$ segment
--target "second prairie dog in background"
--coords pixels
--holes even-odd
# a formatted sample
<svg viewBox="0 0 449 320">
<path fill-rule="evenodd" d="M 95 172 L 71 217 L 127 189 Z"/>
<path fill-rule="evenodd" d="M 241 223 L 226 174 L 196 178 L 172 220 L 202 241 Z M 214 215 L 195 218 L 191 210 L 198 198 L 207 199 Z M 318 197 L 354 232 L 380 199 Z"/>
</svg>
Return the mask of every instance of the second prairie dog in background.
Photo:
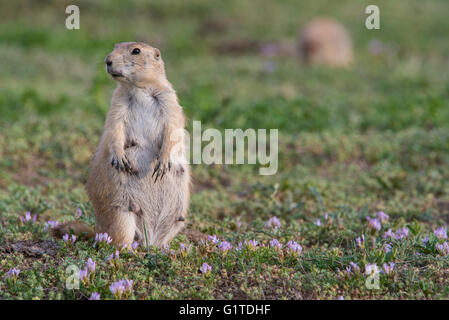
<svg viewBox="0 0 449 320">
<path fill-rule="evenodd" d="M 333 20 L 325 18 L 318 18 L 309 22 L 303 29 L 301 33 L 298 48 L 301 57 L 307 64 L 322 64 L 337 67 L 345 67 L 351 65 L 353 58 L 353 53 L 352 44 L 350 36 L 342 25 Z"/>
<path fill-rule="evenodd" d="M 141 42 L 126 42 L 116 44 L 113 51 L 105 58 L 107 71 L 118 84 L 114 92 L 101 139 L 96 153 L 90 164 L 86 189 L 95 211 L 96 218 L 95 233 L 108 233 L 116 246 L 129 245 L 135 240 L 145 243 L 146 238 L 149 244 L 161 247 L 166 246 L 184 226 L 189 202 L 190 169 L 185 160 L 184 149 L 184 127 L 185 119 L 175 91 L 166 77 L 164 64 L 159 50 Z M 58 236 L 68 233 L 70 229 L 76 234 L 82 233 L 89 238 L 95 234 L 79 222 L 73 221 L 55 228 L 53 233 Z"/>
</svg>

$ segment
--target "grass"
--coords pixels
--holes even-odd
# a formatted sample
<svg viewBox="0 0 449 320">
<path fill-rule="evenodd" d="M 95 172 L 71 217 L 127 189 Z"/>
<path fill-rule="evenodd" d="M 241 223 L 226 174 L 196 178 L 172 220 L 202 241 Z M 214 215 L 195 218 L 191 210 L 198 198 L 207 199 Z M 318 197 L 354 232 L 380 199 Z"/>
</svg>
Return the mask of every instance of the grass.
<svg viewBox="0 0 449 320">
<path fill-rule="evenodd" d="M 36 4 L 31 1 L 2 1 L 0 19 L 0 297 L 4 299 L 85 299 L 97 291 L 103 300 L 121 298 L 108 290 L 112 283 L 125 278 L 134 281 L 130 299 L 350 299 L 449 299 L 449 258 L 436 248 L 445 241 L 434 234 L 435 229 L 449 224 L 449 129 L 448 42 L 447 1 L 377 1 L 381 14 L 381 30 L 368 31 L 364 27 L 366 1 L 293 1 L 219 1 L 195 0 L 190 3 L 174 1 L 135 1 L 79 1 L 82 29 L 68 32 L 64 26 L 66 1 L 49 1 Z M 97 146 L 114 84 L 104 72 L 103 59 L 117 41 L 144 40 L 160 48 L 168 73 L 191 124 L 193 120 L 201 120 L 204 128 L 279 128 L 279 172 L 274 176 L 259 176 L 257 166 L 192 166 L 194 182 L 187 231 L 175 238 L 167 251 L 140 245 L 136 251 L 121 250 L 118 260 L 107 260 L 116 250 L 107 244 L 99 246 L 92 241 L 76 240 L 74 245 L 52 240 L 45 228 L 45 222 L 80 219 L 94 226 L 93 210 L 84 189 L 88 164 Z M 293 54 L 264 57 L 257 48 L 269 42 L 293 48 L 300 26 L 316 15 L 334 16 L 349 29 L 355 46 L 355 65 L 347 71 L 301 65 Z M 89 257 L 96 262 L 96 270 L 79 289 L 66 290 L 67 266 L 85 267 Z M 392 262 L 396 265 L 391 274 L 380 273 L 378 290 L 366 287 L 365 267 L 371 263 L 381 267 Z M 376 217 L 379 210 L 390 215 L 379 231 L 371 229 L 365 216 Z M 400 240 L 382 237 L 390 228 L 394 232 L 406 227 L 409 234 Z M 373 56 L 368 49 L 373 40 L 382 42 L 382 53 Z M 295 241 L 303 248 L 299 255 L 287 247 L 287 241 Z M 275 215 L 282 225 L 276 229 L 265 225 Z M 27 211 L 36 216 L 36 221 L 20 222 Z M 234 248 L 224 253 L 218 247 L 225 240 Z M 17 277 L 6 276 L 12 266 L 21 270 Z M 269 246 L 274 238 L 284 245 L 281 250 Z M 205 262 L 212 267 L 209 274 L 198 271 Z M 345 272 L 353 261 L 362 271 Z M 207 240 L 207 236 L 218 235 L 218 245 Z M 244 244 L 253 239 L 259 242 L 255 248 Z M 355 240 L 363 234 L 366 240 L 359 246 Z M 271 73 L 266 67 L 267 63 L 275 67 Z"/>
</svg>

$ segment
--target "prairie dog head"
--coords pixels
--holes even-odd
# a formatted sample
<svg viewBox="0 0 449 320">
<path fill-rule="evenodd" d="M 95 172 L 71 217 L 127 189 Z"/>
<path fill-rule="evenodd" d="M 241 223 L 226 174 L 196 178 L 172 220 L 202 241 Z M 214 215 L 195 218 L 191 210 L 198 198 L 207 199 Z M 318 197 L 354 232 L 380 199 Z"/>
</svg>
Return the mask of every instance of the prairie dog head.
<svg viewBox="0 0 449 320">
<path fill-rule="evenodd" d="M 308 64 L 322 64 L 337 67 L 347 67 L 353 62 L 353 50 L 350 35 L 346 30 L 343 25 L 334 20 L 327 18 L 316 18 L 309 22 L 303 29 L 301 34 L 298 48 L 301 58 Z"/>
<path fill-rule="evenodd" d="M 106 70 L 112 77 L 115 80 L 120 82 L 129 83 L 139 87 L 144 87 L 148 85 L 160 83 L 166 80 L 164 64 L 159 49 L 152 47 L 144 42 L 124 42 L 115 44 L 113 51 L 105 57 Z"/>
</svg>

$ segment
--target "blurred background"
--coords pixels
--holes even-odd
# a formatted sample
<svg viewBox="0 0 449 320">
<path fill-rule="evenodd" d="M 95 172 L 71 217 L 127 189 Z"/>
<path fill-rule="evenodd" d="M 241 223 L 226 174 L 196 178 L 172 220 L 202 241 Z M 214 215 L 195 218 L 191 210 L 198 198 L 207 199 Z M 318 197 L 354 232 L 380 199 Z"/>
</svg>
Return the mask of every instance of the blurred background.
<svg viewBox="0 0 449 320">
<path fill-rule="evenodd" d="M 274 127 L 292 133 L 338 129 L 355 130 L 399 130 L 414 126 L 429 127 L 446 126 L 448 120 L 443 98 L 447 98 L 448 54 L 448 2 L 443 0 L 423 1 L 376 1 L 380 8 L 381 30 L 366 30 L 365 25 L 367 1 L 240 1 L 211 1 L 207 0 L 179 1 L 43 1 L 3 0 L 1 6 L 0 42 L 1 118 L 14 120 L 35 115 L 71 114 L 70 122 L 83 122 L 85 116 L 105 117 L 114 83 L 104 71 L 104 58 L 116 42 L 138 40 L 147 42 L 161 49 L 168 74 L 190 119 L 201 120 L 220 127 Z M 354 44 L 354 65 L 346 70 L 329 70 L 325 68 L 304 68 L 295 53 L 301 28 L 309 21 L 321 16 L 334 18 L 346 27 Z M 77 4 L 80 9 L 80 30 L 67 30 L 65 9 L 68 4 Z"/>
<path fill-rule="evenodd" d="M 356 207 L 386 208 L 404 215 L 417 215 L 427 208 L 446 208 L 448 170 L 449 78 L 449 2 L 445 0 L 375 1 L 380 9 L 380 30 L 367 30 L 365 8 L 374 1 L 354 0 L 287 1 L 205 0 L 182 1 L 166 0 L 144 1 L 42 1 L 2 0 L 0 16 L 0 208 L 11 213 L 27 210 L 52 216 L 73 212 L 74 206 L 90 207 L 83 188 L 89 163 L 98 143 L 114 85 L 104 69 L 104 58 L 118 41 L 145 41 L 161 50 L 169 80 L 173 83 L 191 126 L 192 120 L 202 120 L 203 128 L 277 128 L 280 132 L 280 167 L 277 176 L 259 177 L 254 166 L 194 166 L 195 183 L 192 208 L 200 221 L 202 212 L 219 217 L 257 210 L 265 206 L 257 203 L 258 194 L 270 194 L 277 184 L 285 192 L 280 199 L 306 205 L 316 189 L 322 194 L 324 204 L 333 205 L 343 201 Z M 307 64 L 298 50 L 301 35 L 307 23 L 318 17 L 332 18 L 343 26 L 352 42 L 353 58 L 349 67 L 332 67 L 325 64 Z M 66 30 L 65 7 L 75 3 L 80 9 L 80 30 Z M 250 195 L 240 193 L 250 188 Z"/>
</svg>

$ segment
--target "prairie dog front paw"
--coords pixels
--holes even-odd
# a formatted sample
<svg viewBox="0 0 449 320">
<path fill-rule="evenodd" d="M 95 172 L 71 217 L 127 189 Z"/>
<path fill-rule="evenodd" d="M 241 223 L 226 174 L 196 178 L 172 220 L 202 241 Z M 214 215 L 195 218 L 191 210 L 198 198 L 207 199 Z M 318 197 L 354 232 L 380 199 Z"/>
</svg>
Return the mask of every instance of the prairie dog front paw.
<svg viewBox="0 0 449 320">
<path fill-rule="evenodd" d="M 160 181 L 164 177 L 166 173 L 170 171 L 172 166 L 171 162 L 168 158 L 162 157 L 156 158 L 156 162 L 152 176 L 154 178 L 154 182 L 156 182 L 160 177 Z"/>
<path fill-rule="evenodd" d="M 118 172 L 125 172 L 130 174 L 137 175 L 138 171 L 133 168 L 129 160 L 126 155 L 127 154 L 119 155 L 115 154 L 111 156 L 111 166 L 115 168 Z"/>
</svg>

